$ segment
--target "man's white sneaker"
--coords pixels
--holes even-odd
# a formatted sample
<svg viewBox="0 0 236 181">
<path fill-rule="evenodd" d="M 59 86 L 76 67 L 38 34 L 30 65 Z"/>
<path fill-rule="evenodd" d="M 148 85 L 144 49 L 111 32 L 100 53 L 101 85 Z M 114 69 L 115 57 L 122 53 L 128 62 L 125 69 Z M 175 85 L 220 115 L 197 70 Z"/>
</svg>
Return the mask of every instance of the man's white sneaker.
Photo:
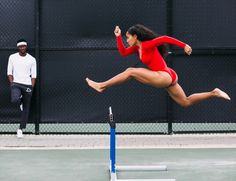
<svg viewBox="0 0 236 181">
<path fill-rule="evenodd" d="M 18 138 L 22 138 L 23 137 L 23 133 L 21 129 L 18 129 L 17 132 L 17 136 Z"/>
<path fill-rule="evenodd" d="M 20 110 L 23 111 L 23 103 L 21 103 L 20 106 Z"/>
</svg>

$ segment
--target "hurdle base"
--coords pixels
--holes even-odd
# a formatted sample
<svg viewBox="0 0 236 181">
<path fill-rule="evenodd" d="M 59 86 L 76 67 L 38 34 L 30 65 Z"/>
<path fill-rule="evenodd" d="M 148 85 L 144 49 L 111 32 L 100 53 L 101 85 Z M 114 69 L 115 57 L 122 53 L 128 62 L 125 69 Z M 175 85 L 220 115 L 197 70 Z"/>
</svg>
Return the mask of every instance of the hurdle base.
<svg viewBox="0 0 236 181">
<path fill-rule="evenodd" d="M 118 179 L 115 181 L 177 181 L 174 179 Z"/>
<path fill-rule="evenodd" d="M 176 179 L 118 179 L 117 176 L 116 171 L 165 171 L 167 170 L 167 166 L 163 165 L 152 165 L 154 166 L 146 165 L 124 165 L 120 166 L 116 165 L 116 169 L 114 174 L 111 170 L 111 168 L 109 169 L 110 171 L 110 181 L 176 181 Z"/>
<path fill-rule="evenodd" d="M 112 173 L 110 170 L 110 181 L 117 181 L 118 179 L 117 178 L 117 174 L 116 173 Z"/>
</svg>

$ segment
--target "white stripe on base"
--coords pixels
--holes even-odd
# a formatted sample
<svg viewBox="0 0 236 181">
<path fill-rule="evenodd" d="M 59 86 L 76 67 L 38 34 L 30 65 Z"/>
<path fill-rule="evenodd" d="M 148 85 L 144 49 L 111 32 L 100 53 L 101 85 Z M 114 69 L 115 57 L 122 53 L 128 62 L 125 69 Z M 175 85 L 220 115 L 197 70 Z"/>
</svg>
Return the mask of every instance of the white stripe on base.
<svg viewBox="0 0 236 181">
<path fill-rule="evenodd" d="M 125 170 L 127 171 L 131 170 L 129 171 L 136 171 L 134 170 L 141 171 L 165 171 L 167 170 L 167 166 L 163 165 L 152 165 L 154 166 L 148 165 L 132 165 L 120 166 L 116 165 L 116 170 L 119 171 Z"/>
</svg>

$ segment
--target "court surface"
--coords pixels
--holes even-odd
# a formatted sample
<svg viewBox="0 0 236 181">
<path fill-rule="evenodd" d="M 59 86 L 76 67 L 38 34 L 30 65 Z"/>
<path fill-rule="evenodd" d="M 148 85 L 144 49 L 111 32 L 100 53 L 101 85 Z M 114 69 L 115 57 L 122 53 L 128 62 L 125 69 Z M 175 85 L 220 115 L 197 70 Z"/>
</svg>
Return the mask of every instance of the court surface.
<svg viewBox="0 0 236 181">
<path fill-rule="evenodd" d="M 44 135 L 27 135 L 22 139 L 18 139 L 13 135 L 0 135 L 0 181 L 40 181 L 44 180 L 51 181 L 109 181 L 109 174 L 108 170 L 109 164 L 109 135 L 94 136 L 84 135 L 63 135 Z M 151 165 L 162 164 L 167 165 L 169 171 L 134 172 L 136 171 L 118 173 L 118 179 L 137 178 L 174 178 L 178 181 L 236 181 L 236 160 L 235 135 L 177 135 L 173 136 L 133 135 L 117 135 L 117 165 L 123 164 L 127 165 L 146 164 Z"/>
</svg>

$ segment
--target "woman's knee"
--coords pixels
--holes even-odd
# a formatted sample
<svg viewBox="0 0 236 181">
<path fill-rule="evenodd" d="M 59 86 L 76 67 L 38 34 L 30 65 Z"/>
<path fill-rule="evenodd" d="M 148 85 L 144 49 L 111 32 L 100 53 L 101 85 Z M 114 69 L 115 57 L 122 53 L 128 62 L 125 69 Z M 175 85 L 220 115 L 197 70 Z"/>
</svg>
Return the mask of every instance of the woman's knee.
<svg viewBox="0 0 236 181">
<path fill-rule="evenodd" d="M 191 101 L 187 98 L 186 99 L 180 102 L 179 104 L 183 107 L 188 107 L 192 105 Z"/>
<path fill-rule="evenodd" d="M 129 77 L 131 76 L 135 76 L 134 75 L 136 69 L 131 67 L 129 68 L 127 68 L 125 72 L 126 72 Z"/>
</svg>

